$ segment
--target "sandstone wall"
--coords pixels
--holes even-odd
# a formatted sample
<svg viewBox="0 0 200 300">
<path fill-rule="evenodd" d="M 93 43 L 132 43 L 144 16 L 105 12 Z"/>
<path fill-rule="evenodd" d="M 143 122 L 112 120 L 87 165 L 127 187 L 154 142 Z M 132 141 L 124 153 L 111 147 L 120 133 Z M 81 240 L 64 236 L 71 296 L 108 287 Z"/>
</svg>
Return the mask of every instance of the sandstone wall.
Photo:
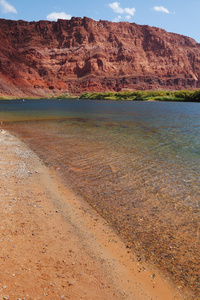
<svg viewBox="0 0 200 300">
<path fill-rule="evenodd" d="M 60 20 L 56 22 L 44 21 L 35 22 L 15 21 L 0 19 L 0 95 L 27 96 L 68 93 L 78 94 L 87 91 L 109 91 L 156 89 L 191 89 L 200 87 L 200 45 L 191 38 L 177 34 L 169 33 L 162 29 L 125 22 L 115 23 L 104 21 L 97 21 L 87 18 L 74 18 L 70 20 Z"/>
</svg>

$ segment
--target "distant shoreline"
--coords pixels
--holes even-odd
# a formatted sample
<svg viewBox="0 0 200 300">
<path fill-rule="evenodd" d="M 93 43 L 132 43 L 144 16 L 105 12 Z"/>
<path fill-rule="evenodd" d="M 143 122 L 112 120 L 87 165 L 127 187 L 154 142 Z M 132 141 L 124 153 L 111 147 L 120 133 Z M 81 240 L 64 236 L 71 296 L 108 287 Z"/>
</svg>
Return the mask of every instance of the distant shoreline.
<svg viewBox="0 0 200 300">
<path fill-rule="evenodd" d="M 190 90 L 168 91 L 127 91 L 129 90 L 121 92 L 114 92 L 110 91 L 104 92 L 86 92 L 79 95 L 70 95 L 66 93 L 59 95 L 51 96 L 53 95 L 47 95 L 44 97 L 38 97 L 33 95 L 32 97 L 20 97 L 4 96 L 0 96 L 0 100 L 22 100 L 39 99 L 37 100 L 46 99 L 59 99 L 57 100 L 66 99 L 80 99 L 97 100 L 132 101 L 161 101 L 184 102 L 200 102 L 200 90 Z"/>
</svg>

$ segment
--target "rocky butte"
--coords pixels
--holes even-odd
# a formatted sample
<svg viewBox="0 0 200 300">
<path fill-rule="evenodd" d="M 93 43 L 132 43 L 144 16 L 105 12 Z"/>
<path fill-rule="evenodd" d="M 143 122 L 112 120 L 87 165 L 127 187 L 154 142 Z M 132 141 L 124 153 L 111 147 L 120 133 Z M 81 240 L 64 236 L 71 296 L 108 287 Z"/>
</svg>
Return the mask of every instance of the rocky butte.
<svg viewBox="0 0 200 300">
<path fill-rule="evenodd" d="M 70 20 L 60 20 L 56 22 L 44 21 L 35 22 L 15 21 L 0 19 L 0 96 L 43 96 L 53 94 L 57 95 L 62 93 L 77 94 L 87 91 L 112 91 L 161 89 L 165 90 L 176 89 L 192 89 L 200 87 L 200 44 L 196 43 L 192 38 L 168 32 L 159 28 L 144 26 L 126 22 L 114 23 L 106 21 L 95 21 L 86 17 L 82 18 L 74 17 Z"/>
</svg>

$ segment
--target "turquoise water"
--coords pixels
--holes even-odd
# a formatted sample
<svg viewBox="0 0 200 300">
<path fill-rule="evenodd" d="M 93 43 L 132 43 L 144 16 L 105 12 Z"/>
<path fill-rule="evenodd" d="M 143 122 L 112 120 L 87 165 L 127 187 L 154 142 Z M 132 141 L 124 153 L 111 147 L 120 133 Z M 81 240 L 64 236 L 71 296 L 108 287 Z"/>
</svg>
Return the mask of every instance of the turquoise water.
<svg viewBox="0 0 200 300">
<path fill-rule="evenodd" d="M 3 123 L 2 127 L 9 130 L 24 140 L 42 159 L 51 168 L 60 167 L 59 174 L 64 184 L 69 184 L 105 217 L 111 225 L 115 227 L 126 242 L 128 247 L 132 247 L 137 254 L 139 260 L 147 260 L 160 268 L 163 273 L 171 276 L 180 286 L 189 288 L 197 296 L 199 292 L 199 253 L 200 181 L 200 103 L 138 102 L 128 102 L 72 100 L 30 100 L 28 101 L 0 101 L 0 119 Z"/>
</svg>

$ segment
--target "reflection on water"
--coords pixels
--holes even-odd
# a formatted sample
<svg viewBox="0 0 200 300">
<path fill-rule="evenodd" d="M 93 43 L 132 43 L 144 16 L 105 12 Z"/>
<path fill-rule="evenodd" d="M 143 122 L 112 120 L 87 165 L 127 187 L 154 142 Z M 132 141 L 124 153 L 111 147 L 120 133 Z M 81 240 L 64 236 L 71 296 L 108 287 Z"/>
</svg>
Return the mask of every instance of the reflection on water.
<svg viewBox="0 0 200 300">
<path fill-rule="evenodd" d="M 129 247 L 133 247 L 137 254 L 139 260 L 146 259 L 160 268 L 163 273 L 169 274 L 178 282 L 180 286 L 190 288 L 198 297 L 199 293 L 199 249 L 200 163 L 200 105 L 193 103 L 111 102 L 106 101 L 69 101 L 32 101 L 24 103 L 19 102 L 7 104 L 0 103 L 0 120 L 13 122 L 3 123 L 4 127 L 22 137 L 50 167 L 59 166 L 63 182 L 68 182 L 110 222 L 120 233 L 125 239 Z"/>
</svg>

